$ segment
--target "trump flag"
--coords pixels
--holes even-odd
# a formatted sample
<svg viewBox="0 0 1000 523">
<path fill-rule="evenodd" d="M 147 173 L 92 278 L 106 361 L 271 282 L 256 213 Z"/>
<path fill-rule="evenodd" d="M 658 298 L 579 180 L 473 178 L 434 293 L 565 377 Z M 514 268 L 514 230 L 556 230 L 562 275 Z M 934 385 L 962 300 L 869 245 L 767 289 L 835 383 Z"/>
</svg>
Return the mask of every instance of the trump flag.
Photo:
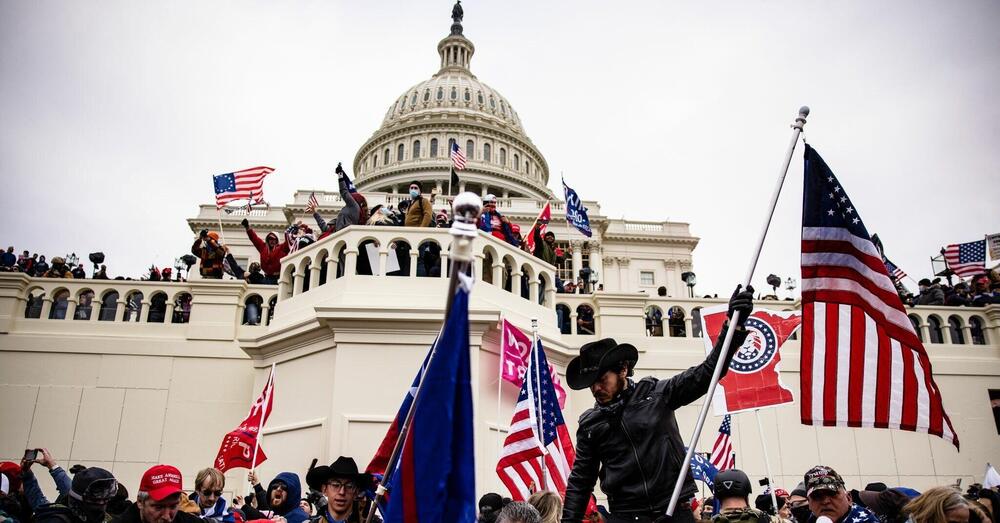
<svg viewBox="0 0 1000 523">
<path fill-rule="evenodd" d="M 503 379 L 519 387 L 523 385 L 525 373 L 529 363 L 531 351 L 531 338 L 526 335 L 518 328 L 504 318 L 501 323 L 501 347 L 500 374 Z M 560 409 L 564 408 L 567 395 L 556 370 L 552 365 L 548 364 L 548 371 L 556 393 Z"/>
<path fill-rule="evenodd" d="M 779 348 L 801 325 L 801 311 L 776 311 L 761 309 L 754 312 L 747 321 L 746 326 L 749 334 L 742 346 L 729 348 L 735 352 L 728 373 L 720 381 L 713 400 L 716 416 L 794 402 L 792 392 L 781 384 L 779 370 L 780 357 Z M 706 350 L 709 354 L 717 340 L 722 326 L 726 320 L 727 305 L 701 308 L 701 320 Z"/>
</svg>

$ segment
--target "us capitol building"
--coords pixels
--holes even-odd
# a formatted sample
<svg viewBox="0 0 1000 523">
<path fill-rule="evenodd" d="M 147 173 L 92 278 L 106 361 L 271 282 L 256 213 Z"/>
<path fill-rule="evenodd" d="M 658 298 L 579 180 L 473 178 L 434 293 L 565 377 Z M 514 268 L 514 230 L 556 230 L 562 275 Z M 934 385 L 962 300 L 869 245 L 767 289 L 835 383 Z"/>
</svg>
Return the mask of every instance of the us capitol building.
<svg viewBox="0 0 1000 523">
<path fill-rule="evenodd" d="M 417 247 L 428 242 L 442 246 L 442 263 L 446 263 L 450 238 L 447 229 L 368 226 L 346 228 L 284 258 L 278 286 L 250 285 L 233 279 L 174 282 L 42 279 L 0 272 L 0 460 L 18 460 L 26 448 L 47 447 L 60 463 L 106 467 L 135 493 L 141 472 L 158 462 L 178 465 L 192 488 L 195 471 L 212 464 L 223 436 L 238 425 L 262 387 L 272 363 L 276 364 L 275 406 L 261 443 L 269 459 L 259 468 L 264 482 L 281 470 L 304 474 L 312 458 L 328 464 L 341 454 L 355 457 L 363 466 L 373 455 L 441 324 L 448 276 L 417 274 Z M 498 210 L 527 230 L 547 200 L 552 200 L 552 231 L 573 254 L 556 268 L 484 233 L 474 242 L 476 284 L 471 296 L 470 319 L 476 441 L 477 493 L 506 492 L 493 469 L 519 390 L 505 382 L 498 391 L 499 320 L 508 319 L 527 333 L 534 317 L 551 363 L 562 372 L 582 344 L 604 336 L 635 344 L 641 352 L 635 375 L 669 377 L 705 358 L 698 310 L 725 301 L 691 298 L 681 274 L 692 271 L 692 253 L 698 242 L 685 222 L 644 222 L 607 218 L 596 201 L 587 201 L 594 237 L 585 238 L 563 220 L 564 202 L 551 191 L 548 161 L 527 134 L 521 117 L 508 100 L 472 73 L 473 43 L 464 35 L 459 12 L 448 35 L 438 43 L 439 67 L 433 76 L 407 89 L 390 102 L 380 127 L 358 148 L 352 175 L 370 205 L 399 205 L 412 179 L 433 190 L 434 210 L 448 208 L 448 192 L 469 191 L 498 196 Z M 986 462 L 1000 463 L 1000 439 L 990 406 L 990 391 L 1000 389 L 1000 306 L 981 308 L 916 307 L 908 311 L 928 349 L 947 410 L 962 443 L 961 453 L 939 438 L 909 432 L 801 425 L 796 404 L 761 411 L 775 484 L 791 490 L 809 467 L 821 463 L 836 468 L 854 488 L 875 481 L 921 489 L 934 485 L 980 481 Z M 258 257 L 238 222 L 247 217 L 261 236 L 299 220 L 314 223 L 305 208 L 312 189 L 303 189 L 286 206 L 224 214 L 226 235 L 235 256 L 245 263 Z M 765 476 L 760 436 L 751 415 L 734 415 L 733 432 L 738 466 L 757 478 Z M 793 339 L 782 348 L 783 382 L 798 394 L 799 344 Z M 564 415 L 574 435 L 578 415 L 593 404 L 589 391 L 569 391 Z M 457 143 L 469 157 L 459 187 L 449 188 L 450 143 Z M 590 270 L 587 294 L 556 294 L 554 279 L 575 280 L 582 268 Z M 216 208 L 208 203 L 187 223 L 192 231 L 219 228 Z M 316 191 L 322 216 L 330 219 L 342 205 L 337 190 Z M 689 438 L 699 408 L 695 404 L 676 412 L 683 436 Z M 710 451 L 721 418 L 709 417 L 697 450 Z M 246 491 L 245 469 L 227 472 L 227 495 Z M 396 248 L 409 245 L 409 274 L 393 271 Z M 650 308 L 660 309 L 665 325 L 647 329 L 645 317 Z M 373 275 L 357 274 L 360 256 L 370 256 Z M 757 307 L 794 308 L 798 302 L 760 302 Z M 38 474 L 47 493 L 55 491 L 47 474 Z M 259 323 L 247 310 L 249 303 L 260 309 Z"/>
</svg>

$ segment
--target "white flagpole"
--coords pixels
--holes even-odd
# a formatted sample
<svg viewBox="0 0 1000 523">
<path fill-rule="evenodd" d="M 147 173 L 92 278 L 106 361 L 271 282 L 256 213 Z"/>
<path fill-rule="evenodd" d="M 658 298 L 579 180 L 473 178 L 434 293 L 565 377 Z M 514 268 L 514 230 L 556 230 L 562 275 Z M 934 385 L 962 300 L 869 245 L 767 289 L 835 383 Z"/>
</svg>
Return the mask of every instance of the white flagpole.
<svg viewBox="0 0 1000 523">
<path fill-rule="evenodd" d="M 690 462 L 699 439 L 712 401 L 735 330 L 735 328 L 729 328 L 725 336 L 717 364 L 714 370 L 713 375 L 692 436 L 689 442 L 687 451 L 666 512 L 669 517 L 673 515 L 681 494 L 682 489 L 690 467 Z M 799 113 L 792 126 L 793 132 L 774 191 L 771 198 L 767 215 L 764 223 L 749 267 L 743 282 L 744 289 L 749 285 L 755 270 L 769 226 L 774 214 L 778 198 L 792 158 L 793 154 L 809 113 L 809 108 L 804 106 L 799 109 Z M 736 325 L 739 319 L 740 311 L 735 311 L 729 325 Z"/>
<path fill-rule="evenodd" d="M 544 441 L 545 441 L 544 430 L 544 419 L 542 413 L 541 380 L 540 358 L 538 348 L 538 321 L 535 317 L 531 319 L 532 331 L 532 352 L 534 361 L 536 384 L 534 391 L 537 399 L 536 404 L 536 410 L 538 434 L 540 441 L 542 453 L 540 457 L 541 462 L 542 480 L 538 490 L 547 490 L 547 468 L 545 462 L 546 451 Z"/>
<path fill-rule="evenodd" d="M 220 231 L 219 231 L 222 242 L 221 242 L 224 246 L 226 243 L 223 225 L 221 217 L 221 208 L 217 208 L 217 211 L 219 226 Z"/>
<path fill-rule="evenodd" d="M 767 449 L 763 426 L 760 414 L 760 409 L 754 409 L 756 420 L 758 426 L 766 472 L 769 483 L 770 496 L 772 501 L 772 505 L 776 515 L 777 514 L 778 508 L 775 491 L 775 479 L 772 475 Z"/>
<path fill-rule="evenodd" d="M 251 464 L 251 472 L 255 473 L 256 459 L 258 455 L 259 444 L 262 437 L 263 430 L 264 416 L 271 402 L 271 396 L 273 389 L 275 376 L 276 364 L 272 363 L 270 371 L 265 399 L 264 403 L 261 407 L 260 422 L 258 426 L 258 432 L 255 441 Z"/>
<path fill-rule="evenodd" d="M 501 332 L 500 345 L 498 354 L 499 360 L 498 371 L 497 394 L 496 422 L 497 426 L 497 431 L 498 461 L 499 461 L 504 439 L 501 436 L 501 421 L 500 421 L 502 402 L 502 392 L 503 370 L 505 343 L 507 334 L 504 327 L 503 318 L 501 318 Z"/>
</svg>

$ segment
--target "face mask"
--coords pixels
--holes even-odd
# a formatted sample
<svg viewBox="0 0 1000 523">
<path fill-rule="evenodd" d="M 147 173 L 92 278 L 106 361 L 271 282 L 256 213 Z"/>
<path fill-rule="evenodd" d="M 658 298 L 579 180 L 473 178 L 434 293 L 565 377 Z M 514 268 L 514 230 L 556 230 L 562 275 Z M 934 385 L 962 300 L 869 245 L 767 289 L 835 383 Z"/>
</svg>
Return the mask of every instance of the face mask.
<svg viewBox="0 0 1000 523">
<path fill-rule="evenodd" d="M 409 192 L 410 196 L 415 199 L 419 197 L 420 195 L 420 191 L 416 189 L 410 189 Z"/>
<path fill-rule="evenodd" d="M 811 515 L 811 512 L 809 508 L 808 504 L 797 507 L 791 508 L 791 512 L 796 521 L 800 523 L 806 523 Z"/>
</svg>

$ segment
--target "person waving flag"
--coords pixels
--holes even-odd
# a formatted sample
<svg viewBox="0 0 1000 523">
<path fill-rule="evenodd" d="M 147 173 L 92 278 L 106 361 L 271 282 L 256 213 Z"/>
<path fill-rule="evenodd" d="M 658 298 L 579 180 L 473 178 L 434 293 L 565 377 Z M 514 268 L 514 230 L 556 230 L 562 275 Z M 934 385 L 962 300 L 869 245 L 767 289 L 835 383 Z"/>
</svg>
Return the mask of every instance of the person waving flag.
<svg viewBox="0 0 1000 523">
<path fill-rule="evenodd" d="M 854 205 L 842 185 L 814 148 L 806 144 L 801 257 L 803 329 L 800 360 L 801 422 L 808 425 L 889 428 L 933 434 L 953 443 L 958 449 L 959 439 L 943 407 L 941 394 L 933 378 L 931 362 L 905 311 L 884 263 Z"/>
</svg>

